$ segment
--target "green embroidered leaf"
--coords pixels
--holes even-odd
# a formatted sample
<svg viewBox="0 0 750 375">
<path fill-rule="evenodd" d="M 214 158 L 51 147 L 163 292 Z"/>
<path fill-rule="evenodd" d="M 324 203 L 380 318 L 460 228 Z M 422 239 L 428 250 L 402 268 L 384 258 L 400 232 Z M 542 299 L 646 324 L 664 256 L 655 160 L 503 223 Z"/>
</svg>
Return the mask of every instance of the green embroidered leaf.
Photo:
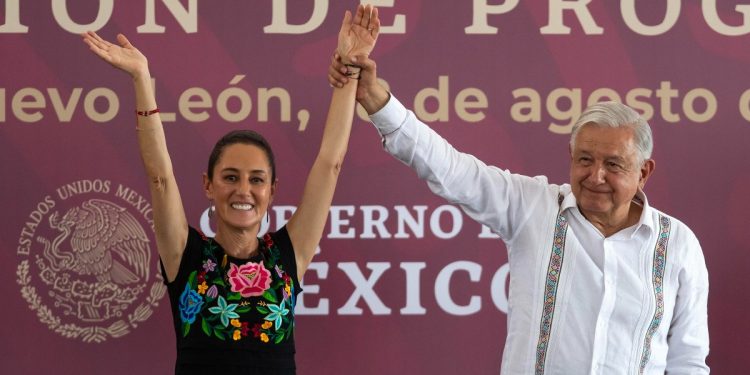
<svg viewBox="0 0 750 375">
<path fill-rule="evenodd" d="M 211 315 L 210 315 L 206 318 L 203 319 L 211 321 L 215 321 L 221 318 L 219 317 L 221 316 L 213 314 Z"/>
<path fill-rule="evenodd" d="M 277 345 L 278 344 L 284 339 L 284 333 L 282 332 L 281 334 L 277 335 L 274 341 Z"/>
<path fill-rule="evenodd" d="M 235 309 L 234 311 L 239 314 L 246 313 L 252 310 L 250 305 L 243 305 L 245 306 L 241 306 Z"/>
<path fill-rule="evenodd" d="M 213 283 L 219 286 L 226 287 L 226 285 L 223 280 L 224 279 L 218 278 L 213 280 Z"/>
<path fill-rule="evenodd" d="M 218 338 L 222 340 L 225 340 L 225 338 L 223 334 L 217 329 L 218 330 L 214 330 L 214 335 Z"/>
<path fill-rule="evenodd" d="M 259 313 L 264 314 L 269 314 L 269 310 L 266 307 L 262 306 L 256 306 L 256 309 Z"/>
<path fill-rule="evenodd" d="M 190 324 L 186 323 L 184 323 L 183 326 L 183 337 L 186 337 L 188 334 L 190 330 Z"/>
<path fill-rule="evenodd" d="M 242 298 L 242 296 L 238 293 L 229 293 L 227 299 L 228 300 L 232 301 L 235 300 L 241 300 Z"/>
<path fill-rule="evenodd" d="M 270 301 L 274 303 L 278 303 L 278 302 L 275 291 L 274 290 L 269 288 L 269 289 L 264 292 L 263 296 L 265 299 Z"/>
<path fill-rule="evenodd" d="M 188 281 L 188 283 L 192 288 L 196 288 L 197 284 L 196 283 L 196 279 L 197 271 L 193 271 L 190 275 Z"/>
<path fill-rule="evenodd" d="M 203 332 L 208 336 L 210 336 L 212 335 L 212 331 L 211 326 L 207 323 L 206 319 L 202 319 L 202 324 L 201 324 Z"/>
</svg>

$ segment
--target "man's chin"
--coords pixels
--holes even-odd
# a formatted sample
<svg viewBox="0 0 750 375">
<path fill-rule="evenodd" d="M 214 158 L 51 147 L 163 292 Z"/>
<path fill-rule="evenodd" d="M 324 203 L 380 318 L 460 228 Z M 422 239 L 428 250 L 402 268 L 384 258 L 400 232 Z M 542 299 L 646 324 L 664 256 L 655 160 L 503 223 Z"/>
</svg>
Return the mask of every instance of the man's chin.
<svg viewBox="0 0 750 375">
<path fill-rule="evenodd" d="M 609 206 L 607 205 L 597 203 L 589 202 L 584 201 L 584 202 L 579 203 L 579 209 L 583 212 L 585 216 L 589 214 L 599 215 L 604 213 L 609 212 Z"/>
</svg>

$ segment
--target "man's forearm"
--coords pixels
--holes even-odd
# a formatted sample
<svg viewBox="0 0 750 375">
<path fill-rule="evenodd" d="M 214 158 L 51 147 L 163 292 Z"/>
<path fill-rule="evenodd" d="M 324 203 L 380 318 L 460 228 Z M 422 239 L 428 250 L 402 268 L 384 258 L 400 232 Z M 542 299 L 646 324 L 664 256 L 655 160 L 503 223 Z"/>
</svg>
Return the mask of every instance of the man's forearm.
<svg viewBox="0 0 750 375">
<path fill-rule="evenodd" d="M 389 93 L 383 86 L 378 83 L 372 85 L 369 89 L 364 91 L 364 93 L 357 98 L 358 102 L 362 105 L 369 115 L 376 113 L 386 105 L 390 97 Z"/>
</svg>

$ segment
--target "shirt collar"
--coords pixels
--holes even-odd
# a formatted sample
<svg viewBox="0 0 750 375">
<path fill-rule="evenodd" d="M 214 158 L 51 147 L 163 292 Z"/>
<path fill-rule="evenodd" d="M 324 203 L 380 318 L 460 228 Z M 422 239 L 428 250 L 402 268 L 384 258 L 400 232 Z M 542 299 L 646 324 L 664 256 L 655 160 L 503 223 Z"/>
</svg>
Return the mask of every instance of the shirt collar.
<svg viewBox="0 0 750 375">
<path fill-rule="evenodd" d="M 644 192 L 639 187 L 633 199 L 636 203 L 641 204 L 643 208 L 642 212 L 634 232 L 638 232 L 642 226 L 649 228 L 652 232 L 656 230 L 657 224 L 654 219 L 653 211 Z M 566 184 L 560 187 L 562 188 L 560 192 L 564 198 L 560 206 L 561 213 L 569 209 L 574 209 L 578 210 L 576 199 L 571 190 L 570 185 Z"/>
<path fill-rule="evenodd" d="M 639 221 L 638 221 L 636 230 L 640 229 L 641 226 L 645 226 L 653 232 L 657 229 L 657 224 L 654 219 L 653 210 L 649 204 L 646 196 L 644 192 L 639 188 L 634 198 L 634 200 L 642 205 L 643 209 Z"/>
</svg>

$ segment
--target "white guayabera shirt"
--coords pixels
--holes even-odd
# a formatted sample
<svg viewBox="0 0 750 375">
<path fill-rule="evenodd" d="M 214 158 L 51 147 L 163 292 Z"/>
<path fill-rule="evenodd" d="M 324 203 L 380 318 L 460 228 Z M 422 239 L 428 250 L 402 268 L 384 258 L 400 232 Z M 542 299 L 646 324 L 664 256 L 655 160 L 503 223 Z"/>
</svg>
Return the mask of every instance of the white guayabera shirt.
<svg viewBox="0 0 750 375">
<path fill-rule="evenodd" d="M 569 185 L 550 185 L 544 177 L 527 177 L 486 165 L 471 155 L 459 153 L 392 96 L 386 106 L 370 117 L 383 138 L 386 150 L 416 171 L 435 193 L 460 206 L 470 217 L 490 228 L 502 238 L 509 251 L 510 278 L 507 335 L 501 374 L 709 374 L 705 361 L 709 348 L 707 321 L 708 276 L 700 244 L 688 226 L 649 206 L 645 195 L 640 190 L 634 200 L 644 208 L 638 223 L 606 238 L 580 213 Z"/>
</svg>

